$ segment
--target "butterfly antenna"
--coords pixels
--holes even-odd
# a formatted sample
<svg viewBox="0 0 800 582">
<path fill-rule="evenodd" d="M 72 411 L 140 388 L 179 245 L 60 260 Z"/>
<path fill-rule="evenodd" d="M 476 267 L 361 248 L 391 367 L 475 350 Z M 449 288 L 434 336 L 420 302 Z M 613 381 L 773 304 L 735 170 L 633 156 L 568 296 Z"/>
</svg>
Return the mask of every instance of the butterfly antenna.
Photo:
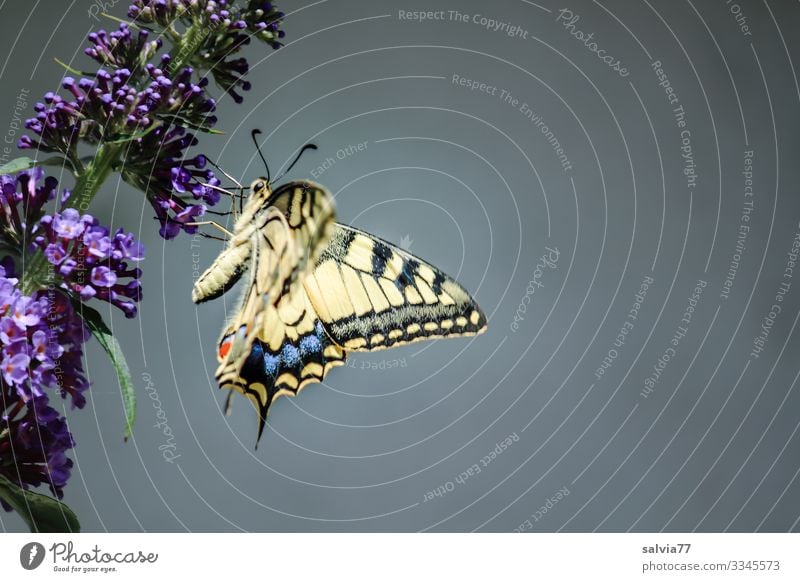
<svg viewBox="0 0 800 582">
<path fill-rule="evenodd" d="M 255 145 L 257 151 L 261 159 L 265 166 L 267 174 L 267 182 L 271 184 L 271 177 L 269 167 L 265 158 L 261 150 L 256 136 L 262 133 L 259 129 L 253 129 L 251 132 L 251 136 Z"/>
<path fill-rule="evenodd" d="M 317 150 L 318 148 L 314 143 L 308 143 L 302 147 L 300 151 L 297 155 L 294 160 L 285 171 L 284 171 L 276 178 L 276 182 L 290 171 L 296 164 L 299 160 L 302 155 L 305 151 L 310 149 Z"/>
</svg>

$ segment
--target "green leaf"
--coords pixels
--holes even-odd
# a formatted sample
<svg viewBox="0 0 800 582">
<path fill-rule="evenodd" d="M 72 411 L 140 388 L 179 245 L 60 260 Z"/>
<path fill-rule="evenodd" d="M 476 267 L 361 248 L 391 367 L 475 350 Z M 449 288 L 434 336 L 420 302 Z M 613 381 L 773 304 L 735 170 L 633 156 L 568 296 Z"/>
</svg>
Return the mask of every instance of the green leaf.
<svg viewBox="0 0 800 582">
<path fill-rule="evenodd" d="M 15 159 L 0 167 L 0 175 L 12 174 L 32 168 L 36 166 L 44 166 L 42 165 L 62 167 L 68 164 L 68 161 L 64 158 L 56 156 L 39 161 L 26 157 L 20 157 Z"/>
<path fill-rule="evenodd" d="M 25 157 L 19 157 L 0 167 L 0 175 L 6 175 L 15 173 L 32 168 L 35 163 L 31 158 Z"/>
<path fill-rule="evenodd" d="M 54 61 L 65 69 L 69 72 L 76 75 L 80 75 L 86 77 L 92 76 L 92 73 L 81 71 L 72 67 L 66 63 L 57 58 L 54 58 Z"/>
<path fill-rule="evenodd" d="M 119 381 L 125 414 L 126 422 L 124 437 L 126 441 L 131 436 L 136 417 L 136 397 L 134 387 L 129 368 L 118 342 L 104 322 L 99 312 L 82 304 L 75 306 L 77 311 L 86 323 L 92 333 L 110 357 L 112 364 L 115 369 Z"/>
<path fill-rule="evenodd" d="M 25 490 L 0 474 L 0 495 L 25 521 L 32 532 L 49 533 L 75 533 L 80 532 L 80 524 L 74 512 L 65 504 L 51 497 L 38 493 Z"/>
</svg>

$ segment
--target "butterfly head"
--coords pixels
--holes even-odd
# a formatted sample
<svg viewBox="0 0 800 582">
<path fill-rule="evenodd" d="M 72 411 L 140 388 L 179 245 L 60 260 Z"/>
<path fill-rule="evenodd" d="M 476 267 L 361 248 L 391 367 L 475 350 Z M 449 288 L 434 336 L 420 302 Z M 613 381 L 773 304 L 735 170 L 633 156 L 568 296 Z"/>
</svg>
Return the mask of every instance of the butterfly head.
<svg viewBox="0 0 800 582">
<path fill-rule="evenodd" d="M 249 194 L 246 201 L 245 206 L 242 211 L 242 217 L 245 223 L 253 218 L 259 211 L 267 206 L 269 200 L 272 195 L 272 188 L 269 179 L 265 177 L 259 177 L 252 182 L 249 189 Z"/>
<path fill-rule="evenodd" d="M 268 178 L 261 177 L 251 182 L 246 199 L 244 196 L 238 197 L 238 211 L 236 207 L 237 200 L 234 200 L 233 212 L 235 217 L 234 233 L 244 230 L 260 212 L 262 210 L 268 206 L 268 201 L 272 194 L 272 190 L 270 182 Z"/>
<path fill-rule="evenodd" d="M 268 177 L 259 177 L 250 184 L 250 199 L 255 198 L 263 202 L 264 201 L 268 200 L 272 193 L 271 183 Z"/>
</svg>

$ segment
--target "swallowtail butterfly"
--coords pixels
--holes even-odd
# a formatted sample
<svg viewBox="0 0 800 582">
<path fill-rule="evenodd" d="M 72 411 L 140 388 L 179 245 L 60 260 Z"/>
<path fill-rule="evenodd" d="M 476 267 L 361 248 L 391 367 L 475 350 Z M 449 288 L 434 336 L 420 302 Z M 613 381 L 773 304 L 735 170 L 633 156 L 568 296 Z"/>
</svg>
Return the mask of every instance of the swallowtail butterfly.
<svg viewBox="0 0 800 582">
<path fill-rule="evenodd" d="M 487 323 L 484 313 L 464 288 L 432 265 L 371 234 L 336 222 L 332 195 L 324 186 L 308 181 L 292 181 L 272 191 L 268 177 L 253 181 L 250 192 L 225 248 L 209 268 L 196 281 L 191 298 L 198 304 L 221 296 L 248 272 L 248 281 L 235 314 L 224 329 L 218 347 L 219 366 L 215 375 L 220 387 L 229 390 L 241 393 L 255 405 L 259 418 L 258 439 L 262 434 L 271 404 L 281 395 L 293 396 L 309 384 L 322 381 L 332 368 L 344 364 L 349 352 L 379 350 L 427 339 L 474 335 L 485 331 Z"/>
</svg>

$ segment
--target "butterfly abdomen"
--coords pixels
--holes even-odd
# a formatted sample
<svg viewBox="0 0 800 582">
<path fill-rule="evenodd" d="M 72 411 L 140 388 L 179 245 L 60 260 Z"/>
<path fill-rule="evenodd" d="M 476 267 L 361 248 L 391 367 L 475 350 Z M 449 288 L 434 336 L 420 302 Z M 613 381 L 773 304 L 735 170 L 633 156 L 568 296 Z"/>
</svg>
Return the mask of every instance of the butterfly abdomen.
<svg viewBox="0 0 800 582">
<path fill-rule="evenodd" d="M 217 298 L 233 286 L 247 269 L 251 251 L 250 241 L 244 241 L 240 244 L 237 244 L 226 249 L 221 253 L 210 267 L 195 282 L 192 293 L 192 301 L 197 304 Z"/>
</svg>

